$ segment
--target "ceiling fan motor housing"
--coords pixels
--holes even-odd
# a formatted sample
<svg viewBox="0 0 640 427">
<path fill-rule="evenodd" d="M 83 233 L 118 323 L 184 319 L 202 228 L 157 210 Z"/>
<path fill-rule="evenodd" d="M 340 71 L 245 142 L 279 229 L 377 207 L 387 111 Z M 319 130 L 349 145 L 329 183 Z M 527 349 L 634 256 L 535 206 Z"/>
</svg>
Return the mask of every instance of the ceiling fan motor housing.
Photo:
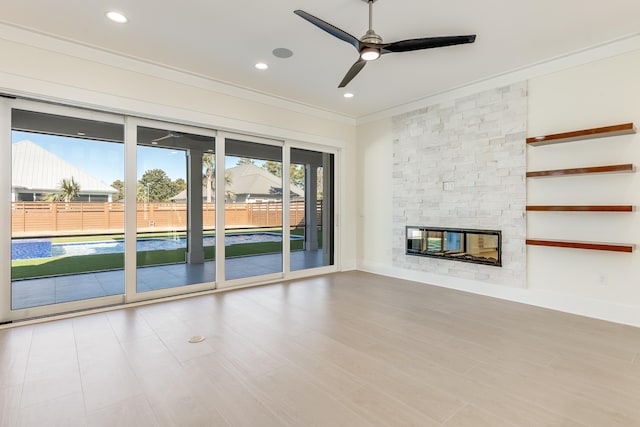
<svg viewBox="0 0 640 427">
<path fill-rule="evenodd" d="M 361 37 L 360 41 L 364 43 L 381 44 L 383 43 L 383 40 L 381 36 L 376 33 L 373 29 L 369 29 L 365 34 L 365 35 Z"/>
</svg>

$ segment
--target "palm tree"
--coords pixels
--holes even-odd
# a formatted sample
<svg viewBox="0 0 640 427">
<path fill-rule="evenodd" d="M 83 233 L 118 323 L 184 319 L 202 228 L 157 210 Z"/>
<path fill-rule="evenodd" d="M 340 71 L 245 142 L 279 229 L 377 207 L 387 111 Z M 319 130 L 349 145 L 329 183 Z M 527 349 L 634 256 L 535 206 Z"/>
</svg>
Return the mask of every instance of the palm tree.
<svg viewBox="0 0 640 427">
<path fill-rule="evenodd" d="M 54 193 L 50 193 L 45 196 L 45 201 L 56 202 L 63 201 L 67 203 L 71 201 L 75 198 L 79 196 L 80 190 L 80 186 L 72 176 L 70 179 L 63 178 L 58 187 L 58 192 Z"/>
<path fill-rule="evenodd" d="M 206 203 L 212 203 L 215 178 L 215 159 L 212 153 L 205 153 L 203 156 L 203 165 L 205 169 L 204 177 L 206 192 Z M 232 181 L 229 171 L 225 171 L 225 187 L 231 185 Z M 225 197 L 232 199 L 235 199 L 235 194 L 229 190 L 225 190 Z"/>
<path fill-rule="evenodd" d="M 212 200 L 213 188 L 213 184 L 215 177 L 215 160 L 213 154 L 209 153 L 205 153 L 203 156 L 203 164 L 205 168 L 205 172 L 204 176 L 206 189 L 206 202 L 210 204 Z"/>
<path fill-rule="evenodd" d="M 72 176 L 70 180 L 64 178 L 60 184 L 60 192 L 65 202 L 69 202 L 75 198 L 79 196 L 80 189 L 80 185 L 75 181 L 73 177 Z"/>
</svg>

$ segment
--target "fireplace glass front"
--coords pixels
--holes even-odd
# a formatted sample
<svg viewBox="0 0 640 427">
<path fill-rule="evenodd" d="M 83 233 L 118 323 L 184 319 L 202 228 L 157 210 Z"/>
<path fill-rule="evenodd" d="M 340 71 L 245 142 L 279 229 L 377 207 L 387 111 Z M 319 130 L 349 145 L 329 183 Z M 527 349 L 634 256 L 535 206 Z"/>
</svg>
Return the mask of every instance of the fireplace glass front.
<svg viewBox="0 0 640 427">
<path fill-rule="evenodd" d="M 479 230 L 407 226 L 406 231 L 407 244 L 406 255 L 412 255 L 442 258 L 488 265 L 501 266 L 501 231 L 489 230 Z"/>
</svg>

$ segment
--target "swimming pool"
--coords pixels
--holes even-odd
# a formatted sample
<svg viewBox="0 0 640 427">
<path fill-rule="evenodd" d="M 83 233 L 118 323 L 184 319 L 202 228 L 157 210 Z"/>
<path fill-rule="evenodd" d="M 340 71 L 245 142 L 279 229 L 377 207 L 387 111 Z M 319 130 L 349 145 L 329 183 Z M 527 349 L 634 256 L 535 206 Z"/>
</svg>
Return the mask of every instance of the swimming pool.
<svg viewBox="0 0 640 427">
<path fill-rule="evenodd" d="M 118 253 L 124 252 L 124 239 L 104 241 L 67 243 L 52 243 L 50 239 L 21 239 L 12 241 L 12 260 L 32 259 L 40 258 Z M 137 252 L 157 250 L 171 250 L 186 248 L 186 236 L 171 238 L 145 238 L 137 240 Z M 225 246 L 249 243 L 282 242 L 282 235 L 278 233 L 261 232 L 259 233 L 225 234 Z M 204 236 L 203 241 L 204 246 L 215 246 L 215 236 Z M 291 240 L 301 240 L 304 236 L 290 235 Z"/>
</svg>

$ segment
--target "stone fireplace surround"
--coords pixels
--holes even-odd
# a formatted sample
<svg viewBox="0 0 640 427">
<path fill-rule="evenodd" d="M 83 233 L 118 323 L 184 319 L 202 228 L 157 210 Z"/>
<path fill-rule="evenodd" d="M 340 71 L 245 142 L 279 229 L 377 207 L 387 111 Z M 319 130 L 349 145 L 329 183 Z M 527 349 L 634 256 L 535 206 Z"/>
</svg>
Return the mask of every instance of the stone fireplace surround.
<svg viewBox="0 0 640 427">
<path fill-rule="evenodd" d="M 527 82 L 520 82 L 409 112 L 393 118 L 393 233 L 392 264 L 398 268 L 515 287 L 526 287 L 526 221 L 524 216 L 526 201 L 526 166 L 525 147 L 527 111 Z M 442 259 L 406 255 L 406 227 L 415 224 L 428 224 L 433 227 L 502 230 L 502 268 L 485 265 L 457 262 Z"/>
</svg>

